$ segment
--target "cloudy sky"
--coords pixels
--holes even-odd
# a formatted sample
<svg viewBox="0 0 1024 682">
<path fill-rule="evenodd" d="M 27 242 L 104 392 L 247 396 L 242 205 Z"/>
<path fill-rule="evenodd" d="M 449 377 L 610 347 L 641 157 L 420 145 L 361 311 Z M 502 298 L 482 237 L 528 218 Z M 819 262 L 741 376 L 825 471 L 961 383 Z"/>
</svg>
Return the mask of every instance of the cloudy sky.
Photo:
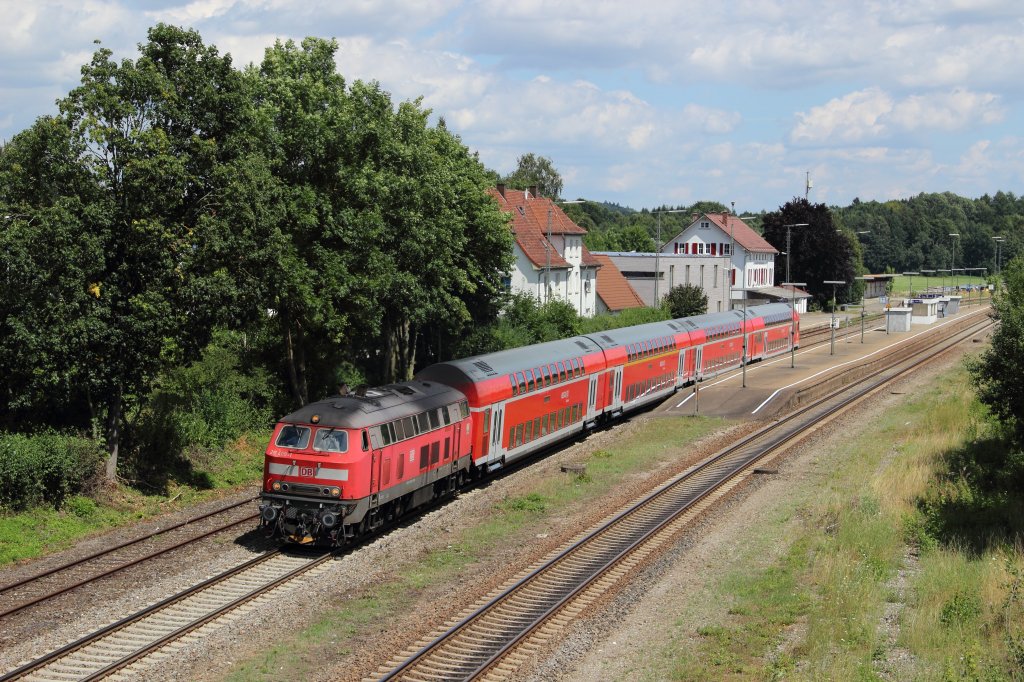
<svg viewBox="0 0 1024 682">
<path fill-rule="evenodd" d="M 232 54 L 237 65 L 261 61 L 264 49 L 278 39 L 299 39 L 311 35 L 338 40 L 337 68 L 348 79 L 378 80 L 397 100 L 419 97 L 494 171 L 511 172 L 519 155 L 530 152 L 549 157 L 566 180 L 563 196 L 612 201 L 637 208 L 705 200 L 734 201 L 738 211 L 771 209 L 804 192 L 806 173 L 811 173 L 811 200 L 844 206 L 854 198 L 882 200 L 948 190 L 971 198 L 1001 190 L 1024 194 L 1024 5 L 1018 0 L 789 0 L 736 0 L 719 3 L 684 0 L 505 0 L 501 2 L 444 0 L 137 0 L 0 0 L 0 139 L 9 139 L 39 116 L 55 112 L 54 101 L 74 86 L 98 39 L 119 58 L 133 58 L 149 27 L 160 21 L 198 29 L 206 42 Z"/>
</svg>

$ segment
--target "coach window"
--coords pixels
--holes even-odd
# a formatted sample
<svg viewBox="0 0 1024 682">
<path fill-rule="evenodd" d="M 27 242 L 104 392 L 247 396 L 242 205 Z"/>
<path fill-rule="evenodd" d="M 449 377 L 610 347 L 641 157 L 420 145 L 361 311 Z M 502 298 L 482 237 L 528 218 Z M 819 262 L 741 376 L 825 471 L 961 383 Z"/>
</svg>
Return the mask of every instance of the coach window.
<svg viewBox="0 0 1024 682">
<path fill-rule="evenodd" d="M 524 424 L 518 424 L 515 429 L 515 436 L 516 446 L 523 444 Z"/>
<path fill-rule="evenodd" d="M 571 362 L 572 366 L 572 376 L 574 377 L 578 376 L 579 370 L 578 360 L 574 357 Z"/>
<path fill-rule="evenodd" d="M 565 365 L 563 361 L 559 361 L 557 364 L 559 379 L 562 382 L 566 381 L 566 374 Z"/>
<path fill-rule="evenodd" d="M 514 375 L 510 374 L 509 377 L 511 385 L 512 391 L 512 395 L 514 396 L 518 395 L 518 386 L 515 379 Z"/>
<path fill-rule="evenodd" d="M 550 386 L 551 382 L 551 378 L 550 373 L 548 366 L 542 366 L 541 370 L 543 377 L 543 386 L 546 387 Z"/>
<path fill-rule="evenodd" d="M 535 390 L 535 379 L 533 370 L 526 370 L 527 386 L 527 390 L 531 392 Z"/>
<path fill-rule="evenodd" d="M 518 384 L 518 390 L 520 394 L 525 393 L 527 388 L 525 376 L 523 372 L 517 372 L 516 376 Z"/>
</svg>

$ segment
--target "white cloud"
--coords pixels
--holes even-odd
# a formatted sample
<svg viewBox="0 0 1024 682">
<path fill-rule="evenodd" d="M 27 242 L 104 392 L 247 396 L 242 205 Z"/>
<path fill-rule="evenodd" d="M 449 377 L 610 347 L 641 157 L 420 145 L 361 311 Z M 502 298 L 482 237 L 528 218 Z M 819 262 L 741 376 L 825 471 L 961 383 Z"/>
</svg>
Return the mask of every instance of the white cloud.
<svg viewBox="0 0 1024 682">
<path fill-rule="evenodd" d="M 897 101 L 888 93 L 875 86 L 835 98 L 825 104 L 797 114 L 798 122 L 790 133 L 791 140 L 796 144 L 852 143 L 883 138 L 894 134 L 908 132 L 938 131 L 949 132 L 963 129 L 976 124 L 993 124 L 1001 121 L 1005 114 L 997 95 L 990 93 L 975 93 L 961 88 L 948 92 L 913 95 Z"/>
</svg>

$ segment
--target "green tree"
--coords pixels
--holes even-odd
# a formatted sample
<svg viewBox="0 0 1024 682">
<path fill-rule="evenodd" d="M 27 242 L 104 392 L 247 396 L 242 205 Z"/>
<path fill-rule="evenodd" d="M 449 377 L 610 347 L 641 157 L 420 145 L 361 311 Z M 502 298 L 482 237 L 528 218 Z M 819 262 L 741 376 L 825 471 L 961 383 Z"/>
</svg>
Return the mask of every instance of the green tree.
<svg viewBox="0 0 1024 682">
<path fill-rule="evenodd" d="M 126 404 L 136 404 L 160 369 L 197 355 L 206 342 L 218 301 L 209 295 L 219 288 L 193 275 L 192 266 L 198 252 L 193 231 L 202 218 L 210 218 L 209 200 L 218 193 L 218 167 L 240 150 L 232 133 L 247 110 L 242 81 L 227 57 L 204 45 L 196 32 L 160 25 L 152 28 L 137 60 L 113 61 L 111 51 L 101 47 L 82 71 L 82 83 L 59 102 L 61 117 L 40 120 L 3 149 L 0 205 L 21 224 L 4 237 L 20 244 L 50 242 L 51 248 L 36 257 L 37 281 L 24 295 L 23 282 L 7 278 L 4 289 L 17 290 L 22 299 L 4 311 L 5 324 L 16 332 L 4 338 L 3 369 L 18 376 L 6 401 L 15 410 L 55 402 L 69 408 L 70 420 L 81 426 L 102 424 L 109 453 L 105 474 L 115 477 Z M 47 373 L 27 372 L 23 353 L 7 346 L 32 333 L 36 352 L 49 363 Z M 90 418 L 81 419 L 86 404 Z M 67 324 L 76 336 L 68 337 Z"/>
<path fill-rule="evenodd" d="M 701 287 L 691 284 L 684 284 L 672 288 L 668 293 L 663 301 L 662 306 L 668 309 L 672 318 L 680 318 L 707 313 L 708 303 L 708 296 Z"/>
<path fill-rule="evenodd" d="M 534 186 L 538 186 L 538 191 L 541 196 L 555 200 L 560 198 L 563 187 L 563 180 L 549 158 L 528 153 L 518 157 L 516 170 L 505 178 L 505 183 L 512 187 L 524 189 Z"/>
<path fill-rule="evenodd" d="M 1024 372 L 1024 259 L 1018 257 L 1009 262 L 1003 271 L 1005 288 L 996 292 L 994 304 L 994 316 L 999 322 L 993 333 L 990 346 L 974 361 L 969 364 L 980 401 L 984 403 L 1013 436 L 1017 446 L 1024 444 L 1024 389 L 1020 378 Z"/>
<path fill-rule="evenodd" d="M 459 330 L 496 313 L 503 292 L 502 277 L 511 264 L 511 236 L 506 219 L 485 192 L 490 180 L 482 165 L 443 124 L 430 128 L 427 112 L 418 101 L 395 104 L 379 84 L 356 81 L 349 87 L 335 70 L 335 42 L 308 38 L 301 43 L 279 43 L 267 51 L 261 70 L 248 73 L 254 83 L 272 180 L 282 197 L 283 215 L 261 226 L 275 249 L 263 253 L 250 269 L 262 273 L 266 297 L 280 332 L 284 372 L 295 404 L 308 401 L 311 395 L 332 389 L 335 370 L 348 361 L 363 367 L 370 378 L 387 382 L 411 377 L 422 348 L 434 358 L 439 352 L 420 338 L 436 339 L 435 329 Z"/>
<path fill-rule="evenodd" d="M 840 303 L 853 300 L 853 285 L 857 270 L 857 259 L 849 234 L 839 231 L 834 224 L 831 211 L 825 204 L 812 204 L 802 198 L 795 198 L 776 211 L 766 214 L 764 220 L 764 238 L 781 253 L 787 250 L 787 225 L 804 223 L 808 226 L 790 228 L 791 253 L 776 261 L 775 275 L 777 283 L 782 283 L 786 276 L 786 258 L 792 258 L 789 265 L 791 281 L 806 282 L 807 288 L 819 305 L 823 305 L 832 298 L 833 286 L 823 284 L 824 281 L 845 281 L 849 285 L 836 289 L 836 296 Z"/>
</svg>

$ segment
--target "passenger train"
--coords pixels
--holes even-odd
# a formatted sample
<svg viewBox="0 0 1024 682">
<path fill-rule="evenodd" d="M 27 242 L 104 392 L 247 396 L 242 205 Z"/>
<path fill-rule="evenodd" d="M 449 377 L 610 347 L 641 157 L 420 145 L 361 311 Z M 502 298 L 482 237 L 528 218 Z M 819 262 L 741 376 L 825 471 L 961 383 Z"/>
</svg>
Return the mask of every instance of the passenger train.
<svg viewBox="0 0 1024 682">
<path fill-rule="evenodd" d="M 339 546 L 414 508 L 456 491 L 467 482 L 607 421 L 662 400 L 684 386 L 741 366 L 745 329 L 749 362 L 779 355 L 799 346 L 799 315 L 787 304 L 777 303 L 628 327 L 434 364 L 420 371 L 413 380 L 370 389 L 359 395 L 339 395 L 306 405 L 277 423 L 266 451 L 261 506 L 261 524 L 283 540 Z"/>
</svg>

